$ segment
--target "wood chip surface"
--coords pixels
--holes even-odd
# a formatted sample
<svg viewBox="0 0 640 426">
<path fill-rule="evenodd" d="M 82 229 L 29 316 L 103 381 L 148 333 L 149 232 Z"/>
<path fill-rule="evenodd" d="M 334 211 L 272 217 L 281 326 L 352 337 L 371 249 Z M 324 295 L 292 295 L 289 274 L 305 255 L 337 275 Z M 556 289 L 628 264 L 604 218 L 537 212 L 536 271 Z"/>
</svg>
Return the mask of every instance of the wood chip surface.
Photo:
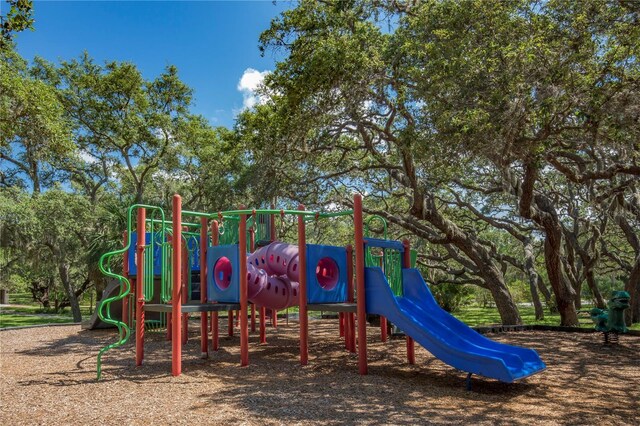
<svg viewBox="0 0 640 426">
<path fill-rule="evenodd" d="M 530 331 L 489 335 L 495 340 L 536 349 L 549 367 L 546 371 L 514 384 L 474 377 L 472 392 L 465 390 L 465 374 L 444 364 L 416 345 L 416 365 L 407 365 L 404 339 L 380 343 L 378 328 L 368 329 L 369 375 L 359 376 L 356 355 L 348 353 L 338 335 L 336 320 L 310 320 L 309 366 L 300 366 L 296 323 L 267 329 L 268 345 L 259 345 L 257 332 L 250 335 L 250 366 L 239 367 L 239 336 L 226 337 L 226 322 L 220 319 L 220 350 L 200 359 L 199 322 L 191 321 L 189 340 L 183 351 L 183 375 L 175 378 L 170 375 L 171 348 L 163 333 L 147 333 L 144 365 L 136 368 L 133 343 L 107 352 L 104 358 L 103 380 L 96 382 L 96 356 L 99 349 L 115 340 L 115 332 L 82 330 L 77 326 L 35 328 L 0 332 L 0 425 L 43 424 L 188 424 L 295 425 L 380 424 L 640 424 L 640 337 L 622 336 L 618 346 L 603 346 L 600 335 Z"/>
</svg>

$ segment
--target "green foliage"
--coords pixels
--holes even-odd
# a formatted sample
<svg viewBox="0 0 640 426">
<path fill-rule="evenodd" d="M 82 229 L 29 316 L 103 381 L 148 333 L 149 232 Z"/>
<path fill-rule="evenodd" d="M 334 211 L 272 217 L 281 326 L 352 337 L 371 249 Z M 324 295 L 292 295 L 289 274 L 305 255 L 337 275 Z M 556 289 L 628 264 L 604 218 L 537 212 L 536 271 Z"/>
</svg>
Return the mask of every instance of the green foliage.
<svg viewBox="0 0 640 426">
<path fill-rule="evenodd" d="M 347 199 L 354 189 L 367 194 L 366 206 L 417 237 L 437 281 L 480 284 L 490 289 L 505 320 L 518 322 L 512 289 L 524 299 L 528 280 L 536 281 L 535 259 L 521 260 L 525 241 L 533 241 L 526 250 L 545 260 L 541 267 L 563 309 L 563 321 L 568 324 L 577 321 L 571 307 L 574 288 L 596 272 L 597 240 L 607 226 L 613 186 L 636 210 L 633 177 L 639 175 L 637 142 L 638 81 L 638 9 L 629 2 L 574 1 L 450 2 L 432 0 L 405 7 L 394 1 L 302 2 L 282 14 L 261 37 L 262 46 L 285 56 L 265 81 L 268 104 L 247 113 L 239 120 L 253 125 L 237 129 L 252 134 L 246 139 L 255 158 L 278 152 L 279 184 L 290 198 L 318 200 Z M 516 285 L 506 286 L 516 269 L 529 274 Z M 609 257 L 630 273 L 630 264 L 610 253 Z M 578 218 L 566 219 L 563 212 L 578 210 Z M 591 225 L 595 214 L 600 218 L 597 233 Z M 543 254 L 543 241 L 554 242 Z"/>
<path fill-rule="evenodd" d="M 169 170 L 176 166 L 181 144 L 175 142 L 183 136 L 180 131 L 188 118 L 188 108 L 191 102 L 191 90 L 179 80 L 176 67 L 170 66 L 154 80 L 146 81 L 133 63 L 108 62 L 103 66 L 97 65 L 86 53 L 78 59 L 62 63 L 57 67 L 38 59 L 36 73 L 59 89 L 61 101 L 73 126 L 74 138 L 83 155 L 102 168 L 94 171 L 102 181 L 112 178 L 106 173 L 116 171 L 122 191 L 132 192 L 136 202 L 142 202 L 146 185 L 153 185 L 154 176 L 160 169 Z"/>
<path fill-rule="evenodd" d="M 516 279 L 508 283 L 510 291 L 513 296 L 515 303 L 526 303 L 531 302 L 531 294 L 529 290 L 529 284 L 520 279 Z"/>
<path fill-rule="evenodd" d="M 195 210 L 221 210 L 240 198 L 248 182 L 243 177 L 245 166 L 245 151 L 232 132 L 222 128 L 213 129 L 204 118 L 190 113 L 192 91 L 179 78 L 176 67 L 169 66 L 156 78 L 146 80 L 134 64 L 114 62 L 97 65 L 86 53 L 77 59 L 55 65 L 40 58 L 35 59 L 31 67 L 13 51 L 6 51 L 0 76 L 0 127 L 2 164 L 0 189 L 3 251 L 8 254 L 3 266 L 2 283 L 8 285 L 9 276 L 21 276 L 35 299 L 47 307 L 52 304 L 58 310 L 71 305 L 75 317 L 80 315 L 78 300 L 91 287 L 99 295 L 107 283 L 96 267 L 100 255 L 121 245 L 126 210 L 132 202 L 145 202 L 168 207 L 174 193 L 181 193 L 187 206 Z"/>
<path fill-rule="evenodd" d="M 26 279 L 22 276 L 18 274 L 13 274 L 6 276 L 0 276 L 0 288 L 4 289 L 11 293 L 12 292 L 22 292 L 27 291 L 28 285 Z"/>
<path fill-rule="evenodd" d="M 65 157 L 71 154 L 76 149 L 71 140 L 68 124 L 62 106 L 58 100 L 56 90 L 44 82 L 32 77 L 24 61 L 13 51 L 1 52 L 0 71 L 0 159 L 7 161 L 9 166 L 1 171 L 3 180 L 10 184 L 22 184 L 26 178 L 31 183 L 33 191 L 39 192 L 43 185 L 49 185 L 56 179 L 58 167 Z"/>
<path fill-rule="evenodd" d="M 99 294 L 105 283 L 96 270 L 98 255 L 121 245 L 125 208 L 135 201 L 169 208 L 173 193 L 179 192 L 189 209 L 215 211 L 242 205 L 296 207 L 299 202 L 315 210 L 349 207 L 354 191 L 365 195 L 365 209 L 388 220 L 390 238 L 410 238 L 441 305 L 453 311 L 473 298 L 481 305 L 496 305 L 504 322 L 520 322 L 516 303 L 535 300 L 529 282 L 536 283 L 546 302 L 571 307 L 576 290 L 597 301 L 597 292 L 631 287 L 640 252 L 637 191 L 640 90 L 638 9 L 633 2 L 516 0 L 507 2 L 426 0 L 421 2 L 304 0 L 275 19 L 260 37 L 262 51 L 275 50 L 281 58 L 260 92 L 266 102 L 241 113 L 233 129 L 213 128 L 205 118 L 191 113 L 193 94 L 172 65 L 153 78 L 145 78 L 134 63 L 111 61 L 99 64 L 87 54 L 55 64 L 36 57 L 31 67 L 10 48 L 3 49 L 0 70 L 0 195 L 2 285 L 26 286 L 43 305 L 51 300 L 60 308 L 93 286 Z M 352 223 L 344 218 L 307 223 L 309 242 L 342 245 L 352 242 Z M 9 34 L 30 25 L 31 2 L 13 1 Z M 277 223 L 279 238 L 296 238 L 295 222 Z"/>
<path fill-rule="evenodd" d="M 448 312 L 456 312 L 463 306 L 467 305 L 471 302 L 473 293 L 471 288 L 468 286 L 449 283 L 444 283 L 442 284 L 430 286 L 433 296 L 441 307 Z"/>
<path fill-rule="evenodd" d="M 33 29 L 33 25 L 34 19 L 32 18 L 33 4 L 33 0 L 6 0 L 6 4 L 10 6 L 9 10 L 4 16 L 0 16 L 0 51 L 5 49 L 10 45 L 14 35 L 14 33 L 22 31 L 26 29 Z"/>
<path fill-rule="evenodd" d="M 24 192 L 13 189 L 0 190 L 1 207 L 0 212 L 5 240 L 3 243 L 8 254 L 13 258 L 7 269 L 15 274 L 20 275 L 34 293 L 43 292 L 41 302 L 48 303 L 50 298 L 56 302 L 56 307 L 64 306 L 63 300 L 69 301 L 74 299 L 76 291 L 80 290 L 78 297 L 89 285 L 86 273 L 86 240 L 92 229 L 89 218 L 90 206 L 88 202 L 83 196 L 65 191 L 59 188 L 54 188 L 40 194 L 34 193 L 30 196 Z M 42 282 L 51 283 L 42 288 Z"/>
</svg>

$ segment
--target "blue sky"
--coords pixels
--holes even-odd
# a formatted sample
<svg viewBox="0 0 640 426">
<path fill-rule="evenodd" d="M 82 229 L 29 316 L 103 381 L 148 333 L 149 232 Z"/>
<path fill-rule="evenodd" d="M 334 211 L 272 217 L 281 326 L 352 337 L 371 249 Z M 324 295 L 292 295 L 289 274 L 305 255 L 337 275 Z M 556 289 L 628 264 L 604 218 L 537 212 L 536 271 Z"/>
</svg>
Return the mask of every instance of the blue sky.
<svg viewBox="0 0 640 426">
<path fill-rule="evenodd" d="M 250 89 L 258 83 L 263 72 L 274 69 L 275 57 L 269 52 L 262 58 L 258 49 L 258 37 L 263 30 L 267 29 L 271 20 L 292 4 L 287 1 L 278 1 L 275 5 L 270 1 L 241 1 L 175 2 L 153 1 L 138 2 L 120 1 L 116 2 L 36 1 L 34 6 L 35 30 L 22 32 L 16 38 L 18 50 L 28 60 L 38 55 L 55 62 L 78 57 L 85 49 L 100 64 L 107 60 L 129 61 L 135 63 L 147 78 L 151 79 L 170 64 L 176 65 L 183 81 L 196 91 L 193 112 L 204 115 L 213 125 L 233 126 L 235 113 L 255 101 Z M 241 80 L 244 91 L 238 90 Z"/>
</svg>

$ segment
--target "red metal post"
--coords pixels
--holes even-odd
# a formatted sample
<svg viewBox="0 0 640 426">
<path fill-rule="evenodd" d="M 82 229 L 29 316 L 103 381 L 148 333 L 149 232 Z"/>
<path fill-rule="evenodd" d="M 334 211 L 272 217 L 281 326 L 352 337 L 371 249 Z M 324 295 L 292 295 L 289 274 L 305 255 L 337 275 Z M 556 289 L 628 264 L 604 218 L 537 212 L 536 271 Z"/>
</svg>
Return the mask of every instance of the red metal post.
<svg viewBox="0 0 640 426">
<path fill-rule="evenodd" d="M 130 277 L 130 285 L 131 287 L 129 301 L 127 302 L 128 306 L 128 317 L 130 322 L 130 326 L 134 326 L 136 315 L 136 297 L 137 281 L 137 277 Z M 134 253 L 134 257 L 137 263 L 137 248 Z M 137 245 L 137 241 L 131 243 L 134 244 L 134 250 Z M 135 333 L 135 330 L 132 331 Z"/>
<path fill-rule="evenodd" d="M 254 304 L 252 302 L 251 307 L 251 332 L 255 332 L 256 330 L 256 308 Z"/>
<path fill-rule="evenodd" d="M 304 215 L 298 215 L 298 247 L 299 293 L 299 313 L 300 335 L 300 357 L 301 365 L 308 365 L 308 323 L 307 300 L 307 287 L 306 272 L 307 268 L 306 261 L 306 246 L 305 223 Z M 301 203 L 297 209 L 304 212 L 305 206 Z"/>
<path fill-rule="evenodd" d="M 261 308 L 260 306 L 260 344 L 265 344 L 267 343 L 266 338 L 266 309 L 263 305 Z"/>
<path fill-rule="evenodd" d="M 176 194 L 173 197 L 173 215 L 172 222 L 173 236 L 172 241 L 173 257 L 172 272 L 173 276 L 172 301 L 172 316 L 173 320 L 172 329 L 172 376 L 178 376 L 181 374 L 182 364 L 182 324 L 180 320 L 181 316 L 182 298 L 182 288 L 181 284 L 182 268 L 182 210 L 181 197 Z"/>
<path fill-rule="evenodd" d="M 340 337 L 344 337 L 345 336 L 345 332 L 344 328 L 345 322 L 344 314 L 345 313 L 341 312 L 338 314 L 339 324 L 339 335 Z"/>
<path fill-rule="evenodd" d="M 211 319 L 212 341 L 212 347 L 213 351 L 218 351 L 219 347 L 219 319 L 218 312 L 213 312 Z"/>
<path fill-rule="evenodd" d="M 207 304 L 207 293 L 206 278 L 207 274 L 206 253 L 208 245 L 208 239 L 207 235 L 208 225 L 208 219 L 205 217 L 201 217 L 200 240 L 200 300 L 202 304 Z M 208 316 L 206 312 L 201 312 L 201 358 L 208 358 L 208 333 L 207 328 L 208 320 Z"/>
<path fill-rule="evenodd" d="M 219 319 L 218 312 L 212 312 L 211 319 L 212 345 L 213 351 L 217 351 L 219 347 Z M 217 220 L 213 220 L 211 226 L 211 240 L 212 246 L 217 246 L 219 242 L 219 224 Z"/>
<path fill-rule="evenodd" d="M 248 300 L 247 263 L 246 259 L 247 243 L 246 238 L 247 234 L 246 221 L 246 215 L 240 215 L 239 244 L 239 264 L 240 296 L 240 332 L 241 354 L 241 366 L 246 366 L 249 364 L 248 349 L 248 320 L 247 316 Z M 242 205 L 240 208 L 245 209 Z"/>
<path fill-rule="evenodd" d="M 275 218 L 275 214 L 271 214 L 270 217 L 270 241 L 273 242 L 276 240 L 276 235 Z M 275 207 L 274 205 L 269 206 L 272 210 L 276 208 Z"/>
<path fill-rule="evenodd" d="M 146 239 L 146 212 L 145 208 L 138 208 L 137 215 L 137 265 L 136 288 L 136 366 L 141 365 L 144 357 L 144 333 L 145 329 L 144 304 L 144 254 Z"/>
<path fill-rule="evenodd" d="M 415 344 L 413 339 L 407 335 L 406 338 L 407 354 L 408 364 L 415 364 Z M 411 260 L 410 243 L 408 239 L 404 239 L 403 242 L 404 249 L 403 262 L 403 268 L 411 268 Z"/>
<path fill-rule="evenodd" d="M 130 286 L 129 295 L 125 296 L 122 300 L 122 322 L 128 326 L 130 325 L 129 310 L 129 302 L 130 294 L 134 293 L 135 289 L 131 287 L 131 281 L 129 277 L 129 250 L 126 250 L 123 254 L 123 275 L 129 282 Z M 128 231 L 124 231 L 123 236 L 123 242 L 125 248 L 128 244 Z"/>
<path fill-rule="evenodd" d="M 365 270 L 364 255 L 363 211 L 362 210 L 362 197 L 359 193 L 354 196 L 354 215 L 356 267 L 355 272 L 356 272 L 357 312 L 358 342 L 358 354 L 359 374 L 366 375 L 368 371 L 367 362 L 366 322 L 366 316 L 365 279 L 364 274 Z"/>
<path fill-rule="evenodd" d="M 273 328 L 277 328 L 278 324 L 277 319 L 278 312 L 276 309 L 272 309 L 271 312 L 271 318 L 272 326 Z"/>
<path fill-rule="evenodd" d="M 385 316 L 380 316 L 381 337 L 381 339 L 382 343 L 387 341 L 388 326 L 388 322 Z"/>
<path fill-rule="evenodd" d="M 353 247 L 349 244 L 346 248 L 347 254 L 347 303 L 354 303 L 353 271 Z M 356 349 L 355 336 L 355 318 L 353 312 L 348 312 L 346 319 L 347 319 L 345 336 L 346 340 L 346 347 L 350 352 L 355 353 Z"/>
</svg>

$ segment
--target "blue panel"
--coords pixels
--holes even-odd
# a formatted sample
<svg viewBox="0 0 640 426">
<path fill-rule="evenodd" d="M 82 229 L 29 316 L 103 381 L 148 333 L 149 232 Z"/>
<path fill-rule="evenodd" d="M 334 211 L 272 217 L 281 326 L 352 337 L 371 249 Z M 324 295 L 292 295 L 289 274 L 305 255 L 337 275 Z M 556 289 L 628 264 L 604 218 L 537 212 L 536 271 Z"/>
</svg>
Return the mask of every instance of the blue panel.
<svg viewBox="0 0 640 426">
<path fill-rule="evenodd" d="M 439 307 L 422 277 L 417 269 L 403 269 L 403 280 L 405 292 L 403 297 L 394 296 L 382 270 L 377 267 L 366 267 L 365 272 L 366 313 L 383 315 L 390 321 L 439 359 L 453 367 L 463 371 L 508 382 L 512 382 L 542 371 L 547 367 L 534 350 L 504 344 L 493 341 L 481 335 Z"/>
<path fill-rule="evenodd" d="M 222 302 L 227 303 L 239 303 L 240 299 L 240 293 L 239 276 L 240 266 L 238 260 L 238 245 L 224 245 L 220 246 L 209 246 L 207 252 L 207 295 L 208 301 Z M 214 271 L 216 263 L 221 257 L 226 257 L 231 261 L 232 269 L 229 286 L 225 289 L 220 288 L 214 280 Z"/>
<path fill-rule="evenodd" d="M 186 238 L 190 254 L 191 272 L 200 272 L 200 262 L 199 258 L 200 254 L 200 236 L 190 236 Z M 137 276 L 137 266 L 135 262 L 136 251 L 137 233 L 132 231 L 131 238 L 132 243 L 128 250 L 129 266 L 129 276 Z M 162 251 L 159 241 L 161 234 L 157 232 L 155 240 L 154 253 L 154 275 L 160 275 L 161 271 Z M 145 243 L 149 244 L 150 238 L 150 232 L 146 233 Z"/>
<path fill-rule="evenodd" d="M 364 241 L 367 246 L 372 247 L 388 248 L 397 250 L 404 253 L 404 247 L 401 241 L 390 240 L 371 238 L 366 237 Z"/>
<path fill-rule="evenodd" d="M 307 246 L 307 303 L 341 303 L 347 301 L 347 268 L 346 249 L 341 247 L 318 245 L 312 245 L 308 244 Z M 320 260 L 326 257 L 332 259 L 338 267 L 338 279 L 334 288 L 330 290 L 323 289 L 318 280 L 316 272 L 316 268 Z"/>
<path fill-rule="evenodd" d="M 191 272 L 200 272 L 200 236 L 188 236 L 186 238 L 191 266 Z"/>
<path fill-rule="evenodd" d="M 129 276 L 136 276 L 137 274 L 136 256 L 137 234 L 136 232 L 131 232 L 131 244 L 128 251 L 129 269 Z M 153 250 L 154 262 L 154 275 L 161 275 L 162 250 L 159 241 L 161 234 L 157 233 L 154 239 L 154 246 Z M 146 231 L 145 238 L 145 244 L 149 244 L 151 237 L 151 233 Z M 150 251 L 145 250 L 145 256 Z"/>
</svg>

